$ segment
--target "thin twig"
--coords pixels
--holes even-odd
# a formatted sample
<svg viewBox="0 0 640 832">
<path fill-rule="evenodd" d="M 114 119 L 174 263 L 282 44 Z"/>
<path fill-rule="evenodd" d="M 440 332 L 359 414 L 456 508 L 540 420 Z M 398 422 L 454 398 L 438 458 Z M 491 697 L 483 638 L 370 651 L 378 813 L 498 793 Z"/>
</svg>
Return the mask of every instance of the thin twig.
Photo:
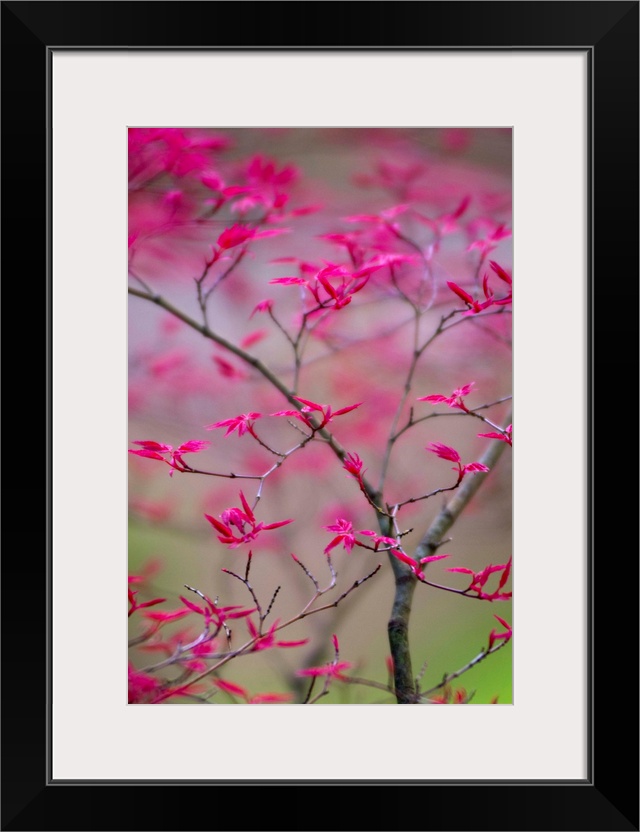
<svg viewBox="0 0 640 832">
<path fill-rule="evenodd" d="M 441 682 L 427 690 L 420 693 L 420 697 L 427 697 L 442 688 L 474 667 L 489 656 L 506 646 L 509 640 L 502 640 L 490 649 L 484 649 L 474 658 L 460 669 L 445 675 Z"/>
</svg>

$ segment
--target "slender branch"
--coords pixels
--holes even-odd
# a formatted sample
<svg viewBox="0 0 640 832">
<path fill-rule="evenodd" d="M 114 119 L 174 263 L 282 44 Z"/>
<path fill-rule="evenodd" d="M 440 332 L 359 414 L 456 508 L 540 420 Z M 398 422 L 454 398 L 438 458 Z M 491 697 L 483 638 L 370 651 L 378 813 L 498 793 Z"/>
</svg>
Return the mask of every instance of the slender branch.
<svg viewBox="0 0 640 832">
<path fill-rule="evenodd" d="M 443 493 L 455 490 L 460 486 L 461 480 L 459 479 L 453 486 L 440 488 L 434 490 L 426 494 L 416 497 L 409 498 L 401 502 L 397 503 L 394 507 L 395 511 L 391 512 L 393 516 L 395 516 L 395 512 L 404 506 L 430 498 L 440 493 Z"/>
<path fill-rule="evenodd" d="M 371 687 L 393 695 L 395 690 L 388 685 L 359 677 L 347 676 L 342 676 L 341 674 L 340 681 L 344 683 Z"/>
<path fill-rule="evenodd" d="M 393 448 L 398 435 L 396 431 L 400 416 L 410 392 L 413 378 L 421 356 L 434 340 L 448 328 L 444 325 L 456 312 L 455 310 L 447 315 L 442 316 L 438 325 L 433 333 L 422 345 L 418 346 L 420 311 L 416 309 L 414 337 L 414 348 L 411 362 L 401 397 L 393 420 L 385 450 L 382 466 L 378 494 L 382 492 Z M 409 421 L 412 422 L 412 413 Z"/>
<path fill-rule="evenodd" d="M 401 414 L 411 389 L 412 380 L 421 354 L 421 350 L 418 346 L 420 319 L 420 314 L 418 310 L 414 310 L 414 340 L 412 357 L 401 396 L 397 406 L 389 433 L 389 439 L 386 444 L 378 488 L 378 494 L 382 494 L 393 447 L 392 437 L 394 436 Z"/>
<path fill-rule="evenodd" d="M 446 591 L 476 600 L 487 600 L 481 595 L 471 595 L 469 588 L 463 589 L 459 589 L 435 583 L 430 581 L 423 577 L 419 582 L 434 588 L 445 591 Z"/>
<path fill-rule="evenodd" d="M 296 343 L 293 339 L 289 333 L 275 316 L 272 309 L 268 308 L 268 312 L 269 316 L 276 326 L 282 333 L 294 350 L 295 353 L 297 347 Z"/>
<path fill-rule="evenodd" d="M 325 677 L 322 690 L 312 698 L 307 698 L 305 704 L 313 704 L 325 696 L 329 694 L 330 677 Z"/>
<path fill-rule="evenodd" d="M 183 467 L 173 470 L 177 470 L 181 473 L 186 473 L 217 477 L 221 478 L 240 479 L 260 480 L 264 477 L 261 475 L 253 475 L 237 474 L 232 472 L 227 474 L 223 473 L 206 471 L 194 468 L 183 462 Z"/>
<path fill-rule="evenodd" d="M 434 554 L 443 538 L 490 473 L 478 472 L 471 477 L 466 477 L 449 502 L 440 511 L 425 534 L 420 541 L 416 549 L 416 560 Z M 496 464 L 507 446 L 505 442 L 498 440 L 493 440 L 479 461 L 491 470 Z M 511 414 L 505 420 L 511 421 Z"/>
<path fill-rule="evenodd" d="M 133 638 L 128 641 L 128 647 L 130 648 L 136 646 L 145 642 L 149 640 L 158 630 L 158 626 L 157 624 L 148 630 L 142 633 L 138 636 Z"/>
<path fill-rule="evenodd" d="M 453 322 L 442 330 L 445 332 L 466 321 L 472 320 L 477 321 L 482 320 L 487 317 L 504 314 L 509 315 L 513 313 L 504 306 L 497 310 L 480 312 L 473 316 L 464 316 Z M 468 310 L 459 309 L 454 311 L 454 314 L 459 314 Z"/>
<path fill-rule="evenodd" d="M 294 407 L 301 409 L 301 405 L 293 398 L 291 393 L 285 385 L 262 362 L 212 330 L 205 324 L 201 324 L 179 309 L 160 295 L 142 291 L 134 287 L 129 287 L 129 294 L 156 304 L 207 338 L 218 344 L 251 366 L 271 382 L 270 383 L 280 391 Z"/>
<path fill-rule="evenodd" d="M 145 291 L 151 292 L 152 291 L 150 286 L 130 268 L 129 269 L 129 273 L 133 279 L 139 282 L 142 287 L 143 287 Z"/>
<path fill-rule="evenodd" d="M 413 418 L 413 412 L 408 421 L 393 437 L 394 442 L 405 432 L 410 428 L 415 425 L 430 419 L 442 417 L 447 417 L 472 415 L 476 415 L 478 411 L 486 409 L 505 402 L 511 400 L 513 396 L 509 395 L 493 401 L 466 411 L 450 409 L 448 412 L 436 412 L 430 413 L 418 418 Z"/>
<path fill-rule="evenodd" d="M 204 299 L 205 305 L 214 290 L 226 279 L 229 277 L 245 256 L 247 253 L 248 249 L 245 245 L 241 250 L 235 260 L 219 275 L 208 289 L 204 295 Z"/>
<path fill-rule="evenodd" d="M 218 344 L 252 367 L 271 383 L 287 400 L 297 410 L 302 411 L 303 405 L 294 398 L 294 393 L 259 359 L 251 355 L 225 338 L 210 329 L 208 325 L 199 323 L 160 295 L 146 292 L 130 286 L 128 290 L 131 295 L 151 302 L 168 312 L 207 338 Z M 347 452 L 326 428 L 319 428 L 314 424 L 314 432 L 323 438 L 338 458 L 343 462 Z M 367 492 L 373 500 L 376 496 L 376 492 L 372 485 L 363 479 Z M 313 423 L 313 416 L 308 417 Z"/>
<path fill-rule="evenodd" d="M 273 455 L 278 457 L 285 458 L 286 454 L 279 452 L 272 448 L 259 437 L 253 427 L 248 428 L 248 433 L 255 439 L 257 443 Z"/>
<path fill-rule="evenodd" d="M 245 585 L 251 596 L 258 613 L 260 625 L 258 629 L 260 633 L 262 632 L 261 627 L 266 616 L 263 612 L 262 607 L 252 585 L 249 580 L 249 575 L 252 553 L 249 552 L 247 563 L 245 571 L 245 576 L 243 577 L 229 569 L 223 568 L 221 571 L 235 578 Z"/>
<path fill-rule="evenodd" d="M 420 693 L 420 697 L 427 697 L 442 688 L 446 686 L 474 667 L 489 656 L 506 646 L 509 640 L 502 640 L 495 645 L 490 649 L 483 649 L 480 653 L 464 666 L 458 670 L 445 675 L 441 682 L 427 690 Z"/>
<path fill-rule="evenodd" d="M 333 601 L 312 609 L 309 608 L 317 598 L 335 586 L 336 574 L 331 564 L 332 581 L 327 589 L 316 592 L 309 603 L 304 607 L 303 611 L 292 617 L 272 630 L 274 634 L 307 617 L 323 611 L 337 607 L 340 602 L 366 581 L 373 577 L 381 569 L 380 564 L 369 574 L 353 583 L 349 588 Z M 262 636 L 257 635 L 246 642 L 239 648 L 226 654 L 214 665 L 191 680 L 190 685 L 200 681 L 216 671 L 237 656 L 249 653 L 255 644 Z"/>
</svg>

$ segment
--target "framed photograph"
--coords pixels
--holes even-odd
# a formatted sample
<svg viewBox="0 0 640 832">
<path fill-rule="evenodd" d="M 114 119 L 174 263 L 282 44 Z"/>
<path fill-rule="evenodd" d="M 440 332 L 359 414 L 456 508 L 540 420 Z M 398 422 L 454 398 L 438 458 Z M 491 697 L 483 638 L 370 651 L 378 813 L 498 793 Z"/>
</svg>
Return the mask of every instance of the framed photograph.
<svg viewBox="0 0 640 832">
<path fill-rule="evenodd" d="M 637 333 L 638 123 L 638 2 L 377 3 L 2 3 L 5 226 L 4 273 L 14 309 L 46 333 L 46 529 L 25 553 L 26 530 L 4 549 L 2 590 L 5 609 L 2 829 L 287 829 L 638 830 L 637 623 L 637 535 L 626 527 L 630 431 L 615 425 L 612 400 L 626 404 L 629 305 Z M 411 539 L 412 503 L 448 490 L 459 498 L 492 467 L 470 449 L 511 448 L 510 363 L 482 359 L 477 375 L 441 387 L 454 371 L 415 372 L 414 400 L 393 424 L 397 433 L 439 409 L 480 416 L 468 450 L 447 434 L 419 434 L 443 470 L 458 473 L 421 491 L 407 462 L 402 469 L 408 497 L 378 505 L 366 474 L 377 421 L 391 418 L 382 405 L 336 448 L 329 421 L 356 417 L 368 377 L 381 387 L 399 342 L 372 340 L 349 309 L 348 344 L 362 335 L 364 364 L 332 368 L 319 386 L 330 397 L 311 400 L 306 361 L 324 362 L 347 342 L 332 323 L 364 288 L 390 328 L 388 285 L 413 313 L 470 322 L 480 340 L 460 339 L 438 358 L 464 368 L 461 354 L 510 344 L 512 332 L 485 323 L 510 317 L 512 275 L 517 285 L 513 317 L 513 489 L 502 480 L 502 518 L 487 520 L 486 537 L 498 551 L 461 562 L 462 544 L 447 541 L 454 576 L 438 561 L 447 537 Z M 353 590 L 354 619 L 344 638 L 327 629 L 328 652 L 306 660 L 300 697 L 263 679 L 217 671 L 216 656 L 230 657 L 230 622 L 249 639 L 236 665 L 276 644 L 287 662 L 309 633 L 275 626 L 283 614 L 248 581 L 247 549 L 265 541 L 251 577 L 271 556 L 266 539 L 297 553 L 297 577 L 315 586 L 316 577 L 279 509 L 286 502 L 256 461 L 258 453 L 290 465 L 281 430 L 295 432 L 306 455 L 323 443 L 340 459 L 333 516 L 302 514 L 316 529 L 320 560 L 333 559 Z M 407 573 L 414 583 L 443 584 L 479 600 L 495 628 L 473 622 L 467 660 L 438 665 L 438 645 L 453 643 L 458 620 L 433 615 L 432 665 L 403 672 L 401 647 L 380 677 L 353 659 L 372 624 L 358 598 L 379 578 L 387 582 L 376 603 L 387 606 Z M 234 592 L 190 586 L 176 574 L 144 584 L 168 534 L 127 533 L 128 501 L 140 518 L 157 518 L 167 493 L 208 477 L 189 477 L 213 440 L 231 453 L 224 485 L 191 492 L 174 520 L 206 517 L 202 547 L 219 552 L 194 583 L 225 567 Z M 174 322 L 208 336 L 211 310 L 233 330 L 232 306 L 250 303 L 231 361 L 222 327 L 205 356 L 221 391 L 190 419 L 212 433 L 180 435 L 191 392 Z M 195 297 L 177 310 L 169 279 L 179 257 L 201 257 L 201 236 L 149 236 L 159 221 L 194 226 L 194 193 L 215 230 Z M 260 361 L 251 365 L 286 397 L 284 404 L 237 394 L 253 345 L 266 338 L 263 320 L 279 330 L 294 359 L 276 384 Z M 125 694 L 127 659 L 123 587 L 128 564 L 131 619 L 164 626 L 166 615 L 205 617 L 204 629 L 185 653 L 183 635 L 165 641 L 134 627 L 128 634 L 136 649 Z M 289 171 L 270 160 L 281 150 L 313 172 L 315 186 L 288 199 Z M 240 274 L 254 253 L 271 294 L 254 298 L 229 272 Z M 331 232 L 308 253 L 281 247 L 279 235 L 300 219 L 310 240 Z M 384 518 L 376 530 L 342 511 L 360 496 Z M 163 165 L 187 164 L 188 188 L 155 179 L 159 147 Z M 11 494 L 32 495 L 33 473 L 26 463 L 9 467 Z M 502 660 L 504 687 L 484 690 L 481 667 Z M 457 280 L 455 233 L 464 241 L 459 260 L 477 257 L 476 275 Z M 379 190 L 365 215 L 350 198 L 354 174 L 359 187 Z M 127 161 L 136 191 L 125 261 Z M 146 374 L 167 380 L 162 398 L 136 380 L 143 362 Z M 316 501 L 315 484 L 299 474 L 299 506 Z M 398 709 L 385 704 L 467 704 L 467 708 Z M 512 539 L 514 572 L 503 542 L 493 535 L 501 522 Z M 322 215 L 321 198 L 336 192 L 340 211 Z M 179 540 L 170 558 L 188 567 L 187 543 Z M 441 177 L 419 179 L 428 159 L 437 160 Z M 17 412 L 30 373 L 21 359 Z M 232 457 L 246 439 L 258 443 L 249 457 Z M 482 201 L 470 207 L 469 183 L 475 175 Z M 314 337 L 321 348 L 302 357 L 299 344 Z M 228 164 L 221 149 L 232 141 L 239 149 Z M 158 287 L 147 278 L 164 271 L 169 282 Z"/>
</svg>

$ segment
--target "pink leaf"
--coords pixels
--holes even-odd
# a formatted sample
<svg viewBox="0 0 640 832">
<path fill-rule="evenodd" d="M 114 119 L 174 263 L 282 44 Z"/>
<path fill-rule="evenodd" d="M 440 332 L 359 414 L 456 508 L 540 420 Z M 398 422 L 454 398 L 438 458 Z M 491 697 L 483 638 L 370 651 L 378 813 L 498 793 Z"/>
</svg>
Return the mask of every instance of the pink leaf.
<svg viewBox="0 0 640 832">
<path fill-rule="evenodd" d="M 512 284 L 512 279 L 509 275 L 499 264 L 494 261 L 489 261 L 491 267 L 496 274 L 506 283 L 511 286 Z"/>
<path fill-rule="evenodd" d="M 248 697 L 248 691 L 244 688 L 231 682 L 218 678 L 214 678 L 213 681 L 218 688 L 228 693 L 247 699 Z"/>
<path fill-rule="evenodd" d="M 361 406 L 364 402 L 360 402 L 355 404 L 338 410 L 333 413 L 333 417 L 345 414 Z"/>
<path fill-rule="evenodd" d="M 191 440 L 185 443 L 184 443 L 177 448 L 177 453 L 196 453 L 201 451 L 209 447 L 211 443 L 207 440 Z"/>
<path fill-rule="evenodd" d="M 417 401 L 427 401 L 433 403 L 444 403 L 450 401 L 446 396 L 438 394 L 418 398 Z"/>
<path fill-rule="evenodd" d="M 250 521 L 254 521 L 255 517 L 252 510 L 247 501 L 242 491 L 239 491 L 240 497 L 245 512 Z"/>
<path fill-rule="evenodd" d="M 265 330 L 257 330 L 251 333 L 250 333 L 241 340 L 240 345 L 244 350 L 250 347 L 264 339 L 269 333 Z"/>
<path fill-rule="evenodd" d="M 140 449 L 142 450 L 129 449 L 129 453 L 143 457 L 148 458 L 156 459 L 162 461 L 167 461 L 160 454 L 153 451 L 146 450 Z"/>
<path fill-rule="evenodd" d="M 270 280 L 269 283 L 271 284 L 294 285 L 307 285 L 307 282 L 304 278 L 291 276 L 292 277 L 284 277 Z"/>
<path fill-rule="evenodd" d="M 293 398 L 302 403 L 313 410 L 322 412 L 326 406 L 318 403 L 307 400 L 297 396 L 293 396 Z"/>
<path fill-rule="evenodd" d="M 281 527 L 295 521 L 292 519 L 286 519 L 288 520 L 279 521 L 274 523 L 263 525 L 262 528 L 264 530 L 269 530 Z"/>
<path fill-rule="evenodd" d="M 138 445 L 146 450 L 150 450 L 159 452 L 163 452 L 172 451 L 173 449 L 171 445 L 164 444 L 153 441 L 133 441 L 132 444 Z"/>
<path fill-rule="evenodd" d="M 255 234 L 254 230 L 246 226 L 239 224 L 235 224 L 229 228 L 225 229 L 218 238 L 217 242 L 220 247 L 225 250 L 239 245 L 247 240 L 252 238 Z"/>
<path fill-rule="evenodd" d="M 213 525 L 216 530 L 223 534 L 227 535 L 231 535 L 231 529 L 227 526 L 223 524 L 215 518 L 205 513 L 205 518 Z"/>
<path fill-rule="evenodd" d="M 144 617 L 157 622 L 168 622 L 176 620 L 189 614 L 189 610 L 181 609 L 170 611 L 152 611 L 143 613 Z"/>
<path fill-rule="evenodd" d="M 420 559 L 420 564 L 424 564 L 433 562 L 447 558 L 448 558 L 452 555 L 446 554 L 435 554 L 437 555 L 428 556 Z"/>
<path fill-rule="evenodd" d="M 262 694 L 256 694 L 249 700 L 249 704 L 259 704 L 282 703 L 291 701 L 293 697 L 293 694 L 283 693 L 266 693 Z"/>
<path fill-rule="evenodd" d="M 460 463 L 461 459 L 459 453 L 454 449 L 441 443 L 435 442 L 425 448 L 439 457 L 453 462 Z"/>
<path fill-rule="evenodd" d="M 459 297 L 466 303 L 473 305 L 474 301 L 473 297 L 455 283 L 447 280 L 447 286 Z"/>
<path fill-rule="evenodd" d="M 205 612 L 203 608 L 182 596 L 179 596 L 180 599 L 185 605 L 191 611 L 204 616 Z"/>
<path fill-rule="evenodd" d="M 490 469 L 485 465 L 479 462 L 473 462 L 464 466 L 464 471 L 469 473 L 480 472 L 489 472 Z"/>
</svg>

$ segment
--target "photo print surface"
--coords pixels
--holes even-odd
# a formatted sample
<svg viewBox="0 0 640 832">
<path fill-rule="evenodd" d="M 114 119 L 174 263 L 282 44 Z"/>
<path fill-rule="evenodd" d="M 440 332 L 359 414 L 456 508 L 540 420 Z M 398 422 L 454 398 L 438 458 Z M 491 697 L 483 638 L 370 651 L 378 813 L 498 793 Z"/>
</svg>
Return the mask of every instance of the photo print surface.
<svg viewBox="0 0 640 832">
<path fill-rule="evenodd" d="M 512 133 L 508 128 L 144 128 L 129 128 L 128 346 L 129 425 L 128 700 L 130 704 L 512 704 L 512 223 Z"/>
</svg>

